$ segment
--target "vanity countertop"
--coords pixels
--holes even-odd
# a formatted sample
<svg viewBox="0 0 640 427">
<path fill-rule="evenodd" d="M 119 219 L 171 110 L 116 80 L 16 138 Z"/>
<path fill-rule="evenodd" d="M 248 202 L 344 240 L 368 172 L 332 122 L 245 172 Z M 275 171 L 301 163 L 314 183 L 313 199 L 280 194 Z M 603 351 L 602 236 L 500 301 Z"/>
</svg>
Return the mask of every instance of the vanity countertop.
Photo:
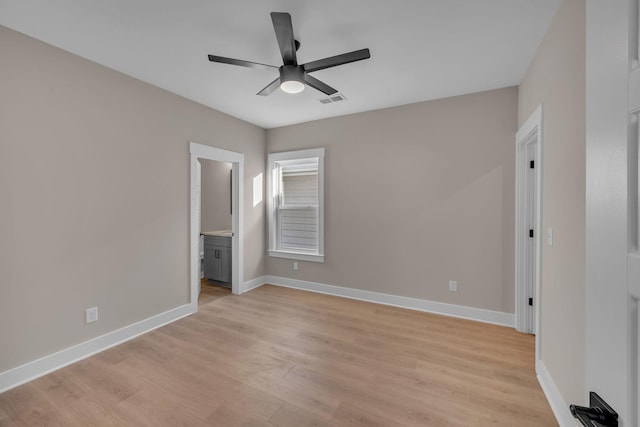
<svg viewBox="0 0 640 427">
<path fill-rule="evenodd" d="M 214 231 L 210 231 L 202 232 L 201 234 L 205 236 L 211 236 L 228 237 L 232 237 L 232 231 L 230 230 L 218 230 Z"/>
</svg>

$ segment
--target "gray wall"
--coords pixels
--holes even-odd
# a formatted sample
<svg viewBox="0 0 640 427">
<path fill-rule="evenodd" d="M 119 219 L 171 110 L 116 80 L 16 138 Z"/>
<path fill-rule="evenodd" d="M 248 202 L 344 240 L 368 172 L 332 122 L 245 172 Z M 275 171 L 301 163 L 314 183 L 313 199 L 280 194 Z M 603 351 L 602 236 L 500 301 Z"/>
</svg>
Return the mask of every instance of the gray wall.
<svg viewBox="0 0 640 427">
<path fill-rule="evenodd" d="M 325 170 L 325 263 L 299 262 L 300 268 L 297 272 L 292 269 L 293 261 L 267 257 L 267 274 L 512 313 L 514 309 L 514 167 L 517 103 L 517 88 L 505 88 L 486 92 L 311 122 L 267 131 L 268 151 L 273 152 L 316 147 L 326 147 Z M 459 281 L 459 292 L 448 292 L 449 279 Z"/>
<path fill-rule="evenodd" d="M 518 122 L 521 126 L 538 106 L 543 103 L 543 185 L 542 220 L 543 232 L 553 226 L 554 240 L 552 247 L 542 244 L 541 351 L 542 360 L 566 402 L 580 402 L 584 400 L 585 298 L 585 158 L 586 154 L 585 135 L 585 35 L 586 15 L 585 2 L 581 0 L 564 0 L 561 5 L 521 83 L 519 93 Z"/>
<path fill-rule="evenodd" d="M 201 166 L 201 231 L 213 231 L 225 229 L 231 229 L 232 219 L 230 197 L 230 172 L 232 167 L 231 163 L 202 159 L 200 160 Z"/>
<path fill-rule="evenodd" d="M 264 130 L 179 97 L 0 26 L 0 220 L 0 372 L 189 302 L 189 166 L 188 141 L 192 141 L 245 153 L 245 280 L 264 275 L 264 207 L 252 205 L 252 177 L 264 172 L 265 138 Z M 84 309 L 98 305 L 100 320 L 92 325 L 84 325 Z"/>
</svg>

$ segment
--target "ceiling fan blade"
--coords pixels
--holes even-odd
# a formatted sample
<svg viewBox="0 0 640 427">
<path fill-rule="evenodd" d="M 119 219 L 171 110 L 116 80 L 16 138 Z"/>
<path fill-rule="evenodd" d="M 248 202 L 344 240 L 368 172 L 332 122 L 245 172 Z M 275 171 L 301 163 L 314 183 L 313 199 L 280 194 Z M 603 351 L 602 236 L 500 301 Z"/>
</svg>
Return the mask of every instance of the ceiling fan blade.
<svg viewBox="0 0 640 427">
<path fill-rule="evenodd" d="M 268 85 L 260 91 L 256 95 L 267 96 L 269 95 L 273 92 L 280 86 L 280 77 L 278 77 Z"/>
<path fill-rule="evenodd" d="M 307 74 L 306 73 L 304 79 L 306 84 L 317 90 L 326 94 L 327 95 L 332 95 L 338 92 L 337 90 L 331 87 L 319 80 Z"/>
<path fill-rule="evenodd" d="M 241 60 L 213 55 L 208 55 L 209 61 L 247 67 L 258 69 L 277 69 L 280 67 L 270 65 L 253 62 L 249 61 Z"/>
<path fill-rule="evenodd" d="M 278 43 L 282 56 L 284 65 L 297 65 L 296 47 L 291 18 L 289 13 L 272 12 L 271 16 Z"/>
<path fill-rule="evenodd" d="M 304 64 L 303 66 L 306 72 L 311 72 L 320 70 L 345 64 L 370 58 L 370 52 L 368 48 L 355 51 L 314 61 Z"/>
</svg>

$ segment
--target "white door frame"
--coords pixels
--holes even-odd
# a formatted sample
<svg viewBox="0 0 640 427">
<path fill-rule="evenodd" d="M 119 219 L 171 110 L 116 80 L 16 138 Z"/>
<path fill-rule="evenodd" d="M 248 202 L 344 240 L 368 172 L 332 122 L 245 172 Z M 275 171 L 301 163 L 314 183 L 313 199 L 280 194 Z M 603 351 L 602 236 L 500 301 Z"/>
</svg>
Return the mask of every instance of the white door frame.
<svg viewBox="0 0 640 427">
<path fill-rule="evenodd" d="M 516 329 L 521 332 L 536 334 L 536 361 L 539 360 L 540 336 L 540 320 L 541 292 L 540 288 L 541 254 L 541 244 L 542 228 L 541 224 L 542 200 L 542 121 L 543 107 L 540 105 L 518 131 L 516 135 L 516 223 L 515 237 L 516 241 L 515 292 Z M 528 315 L 528 298 L 526 286 L 527 259 L 526 255 L 529 242 L 528 228 L 526 197 L 527 193 L 526 182 L 526 175 L 529 171 L 528 147 L 535 143 L 535 187 L 534 238 L 535 265 L 533 266 L 534 278 L 534 318 L 533 325 Z"/>
<path fill-rule="evenodd" d="M 199 247 L 200 229 L 197 218 L 198 209 L 197 202 L 198 192 L 197 173 L 197 165 L 198 159 L 205 159 L 232 163 L 232 205 L 233 210 L 232 221 L 232 290 L 233 294 L 239 294 L 243 280 L 243 252 L 244 192 L 243 188 L 244 178 L 244 154 L 221 149 L 200 144 L 191 141 L 189 145 L 190 157 L 190 302 L 193 312 L 197 312 L 200 274 L 200 252 Z"/>
<path fill-rule="evenodd" d="M 620 426 L 638 426 L 640 420 L 638 391 L 640 356 L 638 346 L 638 309 L 640 298 L 640 250 L 638 242 L 638 178 L 638 130 L 637 115 L 640 111 L 640 69 L 638 65 L 640 39 L 638 5 L 636 1 L 622 0 L 587 0 L 586 34 L 586 220 L 585 357 L 585 402 L 589 391 L 596 392 L 619 413 Z"/>
</svg>

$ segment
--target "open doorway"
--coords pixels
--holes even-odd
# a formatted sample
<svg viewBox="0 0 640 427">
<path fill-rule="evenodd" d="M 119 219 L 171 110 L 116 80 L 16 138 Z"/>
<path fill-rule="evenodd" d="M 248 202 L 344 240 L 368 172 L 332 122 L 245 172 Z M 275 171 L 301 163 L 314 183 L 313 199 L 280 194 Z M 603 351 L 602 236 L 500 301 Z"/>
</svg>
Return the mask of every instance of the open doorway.
<svg viewBox="0 0 640 427">
<path fill-rule="evenodd" d="M 244 155 L 240 153 L 220 149 L 190 142 L 190 260 L 190 302 L 193 312 L 197 311 L 203 276 L 207 276 L 207 252 L 209 251 L 210 268 L 216 268 L 217 285 L 230 282 L 231 291 L 235 294 L 239 294 L 243 278 L 243 256 L 242 229 L 244 208 L 243 199 Z M 216 213 L 209 213 L 206 207 L 203 216 L 200 209 L 208 202 L 208 198 L 224 197 L 222 208 L 214 207 Z M 202 184 L 203 178 L 209 180 L 210 173 L 227 175 L 215 185 L 210 194 L 210 186 Z M 203 201 L 202 192 L 207 191 Z M 220 164 L 225 165 L 221 168 L 216 166 Z M 209 232 L 211 239 L 206 239 Z M 223 214 L 228 209 L 229 214 Z"/>
<path fill-rule="evenodd" d="M 540 334 L 540 290 L 541 225 L 542 141 L 541 135 L 542 117 L 542 106 L 539 106 L 533 114 L 518 131 L 516 135 L 516 266 L 516 301 L 515 305 L 516 315 L 516 329 L 521 332 L 536 334 L 536 360 L 539 360 Z"/>
<path fill-rule="evenodd" d="M 200 279 L 199 306 L 226 295 L 231 292 L 232 278 L 232 210 L 232 163 L 206 159 L 198 159 L 197 172 L 199 184 L 198 201 L 199 212 L 197 214 L 199 224 Z"/>
</svg>

